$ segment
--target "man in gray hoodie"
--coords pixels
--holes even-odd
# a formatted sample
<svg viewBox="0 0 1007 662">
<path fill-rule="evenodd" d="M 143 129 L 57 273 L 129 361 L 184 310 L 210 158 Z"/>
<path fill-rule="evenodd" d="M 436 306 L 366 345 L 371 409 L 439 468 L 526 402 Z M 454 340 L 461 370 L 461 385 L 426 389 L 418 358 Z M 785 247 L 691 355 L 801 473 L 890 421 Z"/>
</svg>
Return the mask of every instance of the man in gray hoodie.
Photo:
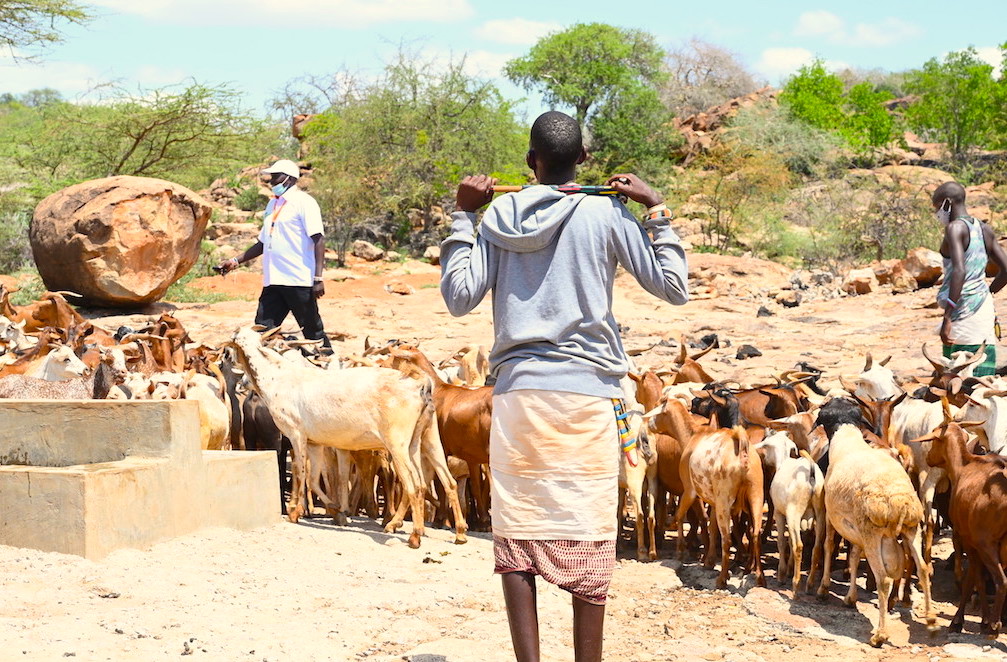
<svg viewBox="0 0 1007 662">
<path fill-rule="evenodd" d="M 466 177 L 459 186 L 450 235 L 443 243 L 441 291 L 450 312 L 457 317 L 472 311 L 491 289 L 495 340 L 490 359 L 494 388 L 490 451 L 496 573 L 501 574 L 517 662 L 538 662 L 539 644 L 534 577 L 538 575 L 573 594 L 575 656 L 578 662 L 601 661 L 604 603 L 615 562 L 617 492 L 620 457 L 617 412 L 626 410 L 622 385 L 629 366 L 611 307 L 616 269 L 621 264 L 649 293 L 678 306 L 688 301 L 686 258 L 661 196 L 633 174 L 614 175 L 607 184 L 649 209 L 642 225 L 612 196 L 567 195 L 550 187 L 574 181 L 576 166 L 586 159 L 579 124 L 567 115 L 551 110 L 534 121 L 526 160 L 540 184 L 499 198 L 487 209 L 477 232 L 475 212 L 492 199 L 494 179 L 484 176 Z"/>
</svg>

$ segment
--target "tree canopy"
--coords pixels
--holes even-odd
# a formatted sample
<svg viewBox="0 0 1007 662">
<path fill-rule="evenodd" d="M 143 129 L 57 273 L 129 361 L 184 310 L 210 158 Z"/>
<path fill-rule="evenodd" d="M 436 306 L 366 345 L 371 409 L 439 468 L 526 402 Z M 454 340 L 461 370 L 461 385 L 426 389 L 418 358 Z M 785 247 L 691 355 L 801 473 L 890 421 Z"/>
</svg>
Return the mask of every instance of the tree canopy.
<svg viewBox="0 0 1007 662">
<path fill-rule="evenodd" d="M 577 121 L 585 125 L 591 111 L 617 92 L 637 82 L 655 86 L 663 77 L 661 62 L 664 54 L 650 33 L 640 30 L 626 29 L 600 23 L 578 24 L 540 39 L 525 56 L 509 61 L 505 68 L 505 76 L 528 91 L 541 91 L 548 105 L 573 107 Z"/>
<path fill-rule="evenodd" d="M 5 47 L 17 57 L 25 57 L 21 49 L 37 47 L 61 41 L 63 36 L 59 26 L 66 23 L 83 24 L 91 19 L 91 15 L 87 12 L 82 4 L 73 0 L 0 0 L 0 46 Z"/>
<path fill-rule="evenodd" d="M 919 97 L 906 110 L 907 121 L 911 127 L 929 139 L 946 143 L 954 161 L 962 161 L 972 148 L 992 145 L 999 141 L 995 131 L 1007 97 L 1003 75 L 999 84 L 993 77 L 994 68 L 979 58 L 974 48 L 949 53 L 941 60 L 934 58 L 927 61 L 922 68 L 909 72 L 906 83 L 907 91 Z"/>
</svg>

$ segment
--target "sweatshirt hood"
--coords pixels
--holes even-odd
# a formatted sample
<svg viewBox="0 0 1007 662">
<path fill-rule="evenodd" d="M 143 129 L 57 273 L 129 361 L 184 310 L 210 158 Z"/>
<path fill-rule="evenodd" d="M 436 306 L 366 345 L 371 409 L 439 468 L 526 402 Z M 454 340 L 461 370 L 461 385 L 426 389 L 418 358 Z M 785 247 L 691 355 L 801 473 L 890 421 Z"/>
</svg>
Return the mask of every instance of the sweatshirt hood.
<svg viewBox="0 0 1007 662">
<path fill-rule="evenodd" d="M 502 249 L 519 253 L 525 253 L 537 251 L 551 244 L 563 226 L 586 196 L 582 194 L 565 194 L 544 185 L 536 185 L 519 192 L 505 195 L 494 201 L 484 214 L 479 232 L 488 242 Z"/>
</svg>

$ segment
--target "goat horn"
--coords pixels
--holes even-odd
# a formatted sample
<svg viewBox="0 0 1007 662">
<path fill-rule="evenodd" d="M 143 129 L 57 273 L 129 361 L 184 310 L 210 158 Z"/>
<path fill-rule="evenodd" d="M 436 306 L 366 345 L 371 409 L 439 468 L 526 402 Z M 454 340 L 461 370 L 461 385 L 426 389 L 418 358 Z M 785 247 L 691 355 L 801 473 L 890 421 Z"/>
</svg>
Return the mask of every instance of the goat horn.
<svg viewBox="0 0 1007 662">
<path fill-rule="evenodd" d="M 866 354 L 865 366 L 862 372 L 866 372 L 870 370 L 873 365 L 873 361 L 871 353 L 869 350 Z"/>
<path fill-rule="evenodd" d="M 884 359 L 879 362 L 879 365 L 884 366 L 886 366 L 891 359 L 892 359 L 892 355 L 889 355 Z"/>
<path fill-rule="evenodd" d="M 75 292 L 69 291 L 52 291 L 48 293 L 51 294 L 63 296 L 69 296 L 77 298 L 83 298 L 83 295 Z"/>
<path fill-rule="evenodd" d="M 715 348 L 714 344 L 712 344 L 701 351 L 697 353 L 691 357 L 693 361 L 697 361 Z"/>
<path fill-rule="evenodd" d="M 946 363 L 942 363 L 936 360 L 930 356 L 927 350 L 927 344 L 928 343 L 924 342 L 921 349 L 924 356 L 931 364 L 935 370 L 939 371 L 943 371 L 947 367 Z"/>
<path fill-rule="evenodd" d="M 687 352 L 687 348 L 685 335 L 683 333 L 680 337 L 680 343 L 679 356 L 676 362 L 680 365 L 684 365 L 688 357 Z"/>
</svg>

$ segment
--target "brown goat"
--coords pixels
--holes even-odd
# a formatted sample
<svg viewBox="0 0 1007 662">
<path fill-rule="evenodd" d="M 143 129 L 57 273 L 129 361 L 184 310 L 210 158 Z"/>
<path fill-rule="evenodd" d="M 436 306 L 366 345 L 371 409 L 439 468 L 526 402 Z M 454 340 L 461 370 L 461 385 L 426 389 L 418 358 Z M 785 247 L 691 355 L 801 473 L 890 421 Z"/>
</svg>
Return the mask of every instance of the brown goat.
<svg viewBox="0 0 1007 662">
<path fill-rule="evenodd" d="M 389 349 L 392 357 L 412 364 L 426 374 L 433 382 L 433 399 L 442 445 L 446 454 L 459 458 L 469 465 L 469 480 L 476 507 L 473 529 L 479 531 L 489 530 L 489 484 L 483 477 L 480 465 L 489 463 L 489 438 L 491 419 L 493 386 L 485 386 L 473 388 L 445 383 L 425 355 L 415 346 L 401 345 Z"/>
<path fill-rule="evenodd" d="M 965 608 L 976 587 L 984 594 L 983 569 L 991 577 L 996 587 L 992 609 L 983 601 L 983 622 L 988 625 L 990 634 L 995 637 L 1001 628 L 1001 617 L 1007 592 L 1007 576 L 1004 569 L 1007 564 L 1007 459 L 995 454 L 979 456 L 971 454 L 966 447 L 968 435 L 963 428 L 976 426 L 981 423 L 955 423 L 951 415 L 947 399 L 942 397 L 944 420 L 931 434 L 909 442 L 914 443 L 932 440 L 932 446 L 927 455 L 928 464 L 945 469 L 951 483 L 950 516 L 954 526 L 955 536 L 968 560 L 968 569 L 962 583 L 959 607 L 949 626 L 950 631 L 961 632 L 963 624 Z"/>
</svg>

